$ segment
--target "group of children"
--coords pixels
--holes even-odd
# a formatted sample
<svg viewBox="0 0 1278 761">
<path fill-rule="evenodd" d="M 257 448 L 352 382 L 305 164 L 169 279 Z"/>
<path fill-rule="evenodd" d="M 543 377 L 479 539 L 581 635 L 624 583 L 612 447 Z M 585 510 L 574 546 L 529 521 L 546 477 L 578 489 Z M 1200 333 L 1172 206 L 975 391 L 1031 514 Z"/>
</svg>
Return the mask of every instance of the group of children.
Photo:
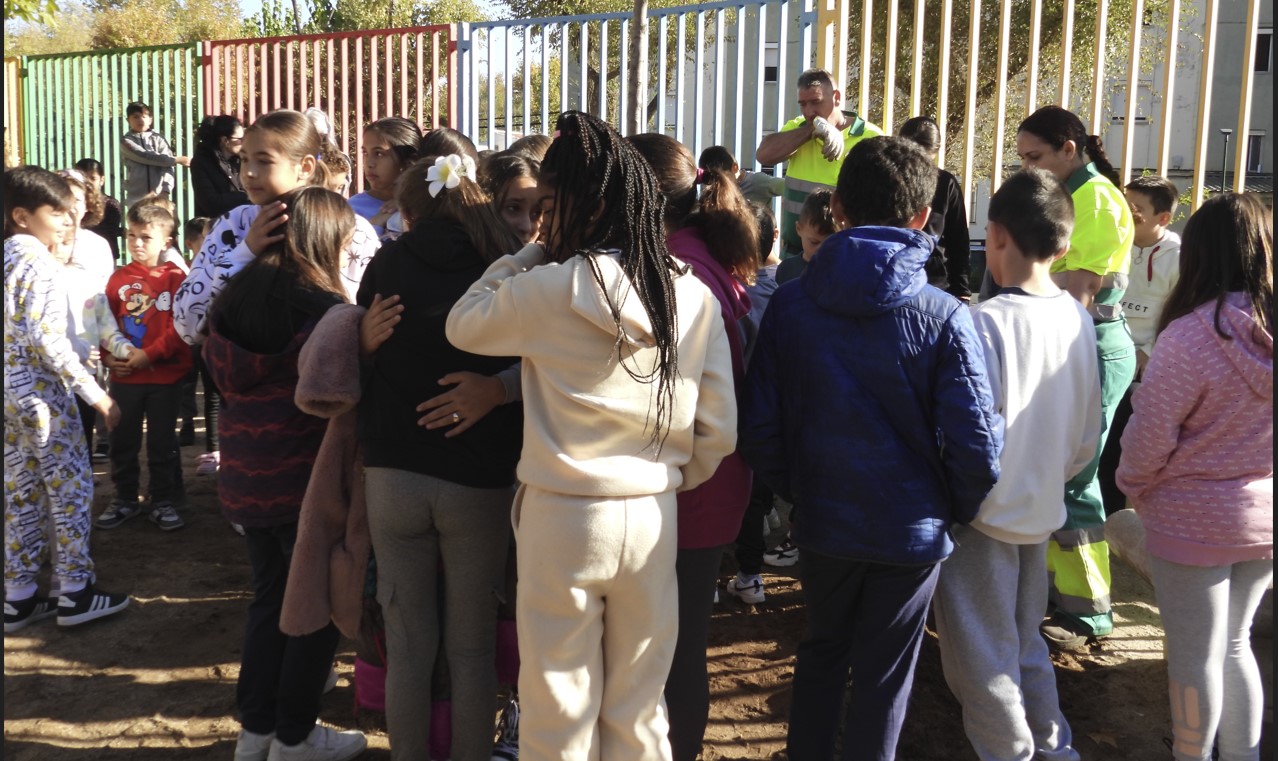
<svg viewBox="0 0 1278 761">
<path fill-rule="evenodd" d="M 248 201 L 209 223 L 188 274 L 163 258 L 177 231 L 170 205 L 140 197 L 127 208 L 128 266 L 86 280 L 86 254 L 65 244 L 79 220 L 74 179 L 27 166 L 5 173 L 6 633 L 53 615 L 66 626 L 119 612 L 129 598 L 97 589 L 88 547 L 92 483 L 85 423 L 101 413 L 110 430 L 114 498 L 94 525 L 111 529 L 143 512 L 137 457 L 146 420 L 150 520 L 166 531 L 182 526 L 175 426 L 195 346 L 222 400 L 218 489 L 224 515 L 244 532 L 254 576 L 237 693 L 237 761 L 355 758 L 366 739 L 315 722 L 345 611 L 336 574 L 328 601 L 290 599 L 308 542 L 301 505 L 324 499 L 349 528 L 366 509 L 369 537 L 338 536 L 345 553 L 371 542 L 385 631 L 387 719 L 393 758 L 426 758 L 437 746 L 427 714 L 444 696 L 435 676 L 448 664 L 447 758 L 696 759 L 709 713 L 706 638 L 723 547 L 736 540 L 741 570 L 725 591 L 749 603 L 762 602 L 763 522 L 775 495 L 793 505 L 790 536 L 765 559 L 798 566 L 811 623 L 798 652 L 787 750 L 793 760 L 894 758 L 928 610 L 935 611 L 945 674 L 980 758 L 1079 758 L 1057 700 L 1048 646 L 1109 632 L 1108 592 L 1060 584 L 1074 572 L 1109 581 L 1099 483 L 1105 433 L 1120 398 L 1131 399 L 1116 480 L 1146 522 L 1168 642 L 1176 759 L 1207 759 L 1218 735 L 1222 758 L 1256 758 L 1261 704 L 1255 666 L 1238 647 L 1272 570 L 1272 220 L 1251 196 L 1213 197 L 1190 219 L 1176 265 L 1173 185 L 1157 178 L 1134 181 L 1121 205 L 1100 145 L 1067 110 L 1046 108 L 1021 124 L 1017 146 L 1024 165 L 991 199 L 986 254 L 994 289 L 974 307 L 939 288 L 929 216 L 942 194 L 925 139 L 867 137 L 843 157 L 836 188 L 810 193 L 795 226 L 803 255 L 776 260 L 777 220 L 749 196 L 775 193 L 717 147 L 699 158 L 664 134 L 623 137 L 589 114 L 563 113 L 554 133 L 482 155 L 463 134 L 386 117 L 364 131 L 366 193 L 341 198 L 351 164 L 326 137 L 323 115 L 269 112 L 243 131 L 238 174 Z M 494 661 L 511 618 L 518 636 L 517 705 L 493 748 Z M 314 494 L 319 473 L 346 467 L 359 494 Z M 42 597 L 35 582 L 46 548 L 52 551 L 56 590 Z M 109 397 L 91 374 L 94 350 L 112 374 Z M 298 604 L 332 609 L 311 626 Z"/>
</svg>

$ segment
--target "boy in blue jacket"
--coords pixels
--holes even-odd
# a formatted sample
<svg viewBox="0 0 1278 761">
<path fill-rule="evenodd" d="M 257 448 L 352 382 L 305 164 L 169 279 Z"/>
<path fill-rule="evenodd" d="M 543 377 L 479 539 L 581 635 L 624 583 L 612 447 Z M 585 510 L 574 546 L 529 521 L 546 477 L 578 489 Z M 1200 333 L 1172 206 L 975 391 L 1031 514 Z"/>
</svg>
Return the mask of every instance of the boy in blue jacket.
<svg viewBox="0 0 1278 761">
<path fill-rule="evenodd" d="M 916 146 L 901 138 L 864 139 L 845 158 L 834 197 L 835 219 L 843 229 L 826 240 L 799 280 L 778 288 L 765 314 L 748 377 L 738 446 L 758 477 L 794 506 L 792 539 L 800 549 L 800 578 L 809 613 L 809 629 L 798 650 L 788 741 L 791 761 L 832 758 L 849 676 L 854 684 L 843 720 L 843 760 L 894 759 L 939 562 L 951 553 L 950 526 L 970 521 L 998 477 L 1002 422 L 994 410 L 982 351 L 967 307 L 928 283 L 925 265 L 936 242 L 922 230 L 936 185 L 935 165 Z"/>
</svg>

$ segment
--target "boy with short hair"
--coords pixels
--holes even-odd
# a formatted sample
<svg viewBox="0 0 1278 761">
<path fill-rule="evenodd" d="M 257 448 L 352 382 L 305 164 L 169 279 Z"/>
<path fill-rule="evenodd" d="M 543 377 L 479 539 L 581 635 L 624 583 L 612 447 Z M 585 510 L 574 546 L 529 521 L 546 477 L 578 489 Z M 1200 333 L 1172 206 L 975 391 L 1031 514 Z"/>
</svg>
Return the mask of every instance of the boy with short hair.
<svg viewBox="0 0 1278 761">
<path fill-rule="evenodd" d="M 148 203 L 128 209 L 126 243 L 132 262 L 114 273 L 108 283 L 106 297 L 122 331 L 139 350 L 125 363 L 111 362 L 111 395 L 121 409 L 121 421 L 112 433 L 110 450 L 111 474 L 117 496 L 94 523 L 99 529 L 113 529 L 142 512 L 139 502 L 140 471 L 139 458 L 145 418 L 149 477 L 150 520 L 166 532 L 185 526 L 173 504 L 184 496 L 175 431 L 183 379 L 192 367 L 191 352 L 174 327 L 171 312 L 173 296 L 186 277 L 179 268 L 160 259 L 174 233 L 175 220 L 162 206 Z"/>
<path fill-rule="evenodd" d="M 990 202 L 986 246 L 988 267 L 1002 287 L 998 294 L 973 309 L 997 410 L 1005 420 L 1001 476 L 969 525 L 951 528 L 955 549 L 941 569 L 933 606 L 946 681 L 962 706 L 966 735 L 982 761 L 1022 758 L 1076 761 L 1070 729 L 1060 710 L 1050 653 L 1038 630 L 1048 603 L 1047 539 L 1066 522 L 1066 508 L 1060 497 L 1066 482 L 1090 463 L 1099 437 L 1101 397 L 1095 331 L 1085 307 L 1051 281 L 1051 264 L 1067 252 L 1074 219 L 1073 201 L 1062 183 L 1047 170 L 1025 169 L 1006 181 Z"/>
<path fill-rule="evenodd" d="M 1121 437 L 1132 414 L 1131 398 L 1154 346 L 1156 330 L 1165 303 L 1179 279 L 1180 235 L 1168 229 L 1178 205 L 1179 191 L 1169 179 L 1153 175 L 1134 178 L 1126 187 L 1126 197 L 1132 209 L 1135 230 L 1127 289 L 1121 301 L 1124 314 L 1136 348 L 1136 373 L 1133 382 L 1116 408 L 1098 468 L 1098 476 L 1107 515 L 1127 507 L 1127 498 L 1117 486 L 1115 476 L 1121 455 Z"/>
<path fill-rule="evenodd" d="M 809 194 L 803 205 L 795 226 L 795 234 L 801 244 L 801 256 L 794 256 L 783 260 L 777 268 L 776 278 L 779 285 L 799 278 L 825 239 L 837 231 L 832 209 L 833 192 L 826 189 L 818 189 Z"/>
<path fill-rule="evenodd" d="M 1002 424 L 993 408 L 985 366 L 967 306 L 927 283 L 925 267 L 935 241 L 923 231 L 936 183 L 935 167 L 916 145 L 899 138 L 879 137 L 858 142 L 843 162 L 833 203 L 834 218 L 846 228 L 827 239 L 802 280 L 778 289 L 768 306 L 748 373 L 739 438 L 740 451 L 761 479 L 792 505 L 793 541 L 801 549 L 800 578 L 809 613 L 809 631 L 798 649 L 788 741 L 791 759 L 831 758 L 841 722 L 845 742 L 856 742 L 856 758 L 894 758 L 939 563 L 950 553 L 949 526 L 970 521 L 997 478 Z M 844 710 L 850 668 L 853 687 Z"/>
<path fill-rule="evenodd" d="M 173 192 L 175 184 L 174 165 L 190 166 L 190 157 L 176 156 L 166 138 L 151 130 L 153 118 L 150 106 L 141 102 L 132 102 L 125 108 L 129 130 L 122 136 L 121 147 L 125 170 L 124 202 L 126 206 L 131 206 L 143 197 L 153 193 L 167 195 Z"/>
<path fill-rule="evenodd" d="M 183 380 L 182 385 L 180 412 L 182 423 L 178 436 L 179 447 L 192 446 L 195 438 L 194 419 L 197 412 L 196 397 L 196 387 L 198 380 L 199 346 L 192 346 L 193 368 Z M 212 220 L 206 217 L 195 217 L 185 222 L 182 228 L 183 243 L 188 257 L 191 262 L 201 249 Z M 189 268 L 184 261 L 182 265 L 173 264 L 188 273 Z"/>
</svg>

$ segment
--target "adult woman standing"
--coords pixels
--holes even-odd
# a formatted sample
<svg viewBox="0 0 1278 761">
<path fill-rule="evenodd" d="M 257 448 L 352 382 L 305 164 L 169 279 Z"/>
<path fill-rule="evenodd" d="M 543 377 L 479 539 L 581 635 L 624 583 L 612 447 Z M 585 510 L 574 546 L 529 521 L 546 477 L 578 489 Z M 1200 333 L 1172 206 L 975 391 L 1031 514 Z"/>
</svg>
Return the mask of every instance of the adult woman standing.
<svg viewBox="0 0 1278 761">
<path fill-rule="evenodd" d="M 244 132 L 243 124 L 235 116 L 220 115 L 205 117 L 197 132 L 197 147 L 190 166 L 195 202 L 195 215 L 216 219 L 234 208 L 249 203 L 239 176 L 240 155 Z"/>
<path fill-rule="evenodd" d="M 1066 485 L 1067 518 L 1064 527 L 1053 535 L 1048 548 L 1048 566 L 1056 612 L 1041 630 L 1051 646 L 1070 649 L 1112 632 L 1109 554 L 1103 531 L 1105 512 L 1097 475 L 1099 460 L 1116 407 L 1135 375 L 1135 348 L 1122 313 L 1121 300 L 1127 284 L 1127 270 L 1136 227 L 1123 191 L 1110 179 L 1114 172 L 1098 136 L 1088 134 L 1080 118 L 1066 109 L 1049 105 L 1031 114 L 1017 129 L 1017 151 L 1024 166 L 1046 169 L 1063 181 L 1071 194 L 1075 211 L 1075 226 L 1067 254 L 1052 264 L 1053 281 L 1073 295 L 1088 311 L 1095 323 L 1102 395 L 1102 430 L 1095 459 Z"/>
</svg>

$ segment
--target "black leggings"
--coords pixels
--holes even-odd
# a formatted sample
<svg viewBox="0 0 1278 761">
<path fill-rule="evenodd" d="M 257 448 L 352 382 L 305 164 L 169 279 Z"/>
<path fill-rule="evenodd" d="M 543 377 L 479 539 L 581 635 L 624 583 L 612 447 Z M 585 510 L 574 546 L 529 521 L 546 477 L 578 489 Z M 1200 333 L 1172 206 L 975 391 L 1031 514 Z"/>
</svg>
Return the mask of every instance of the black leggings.
<svg viewBox="0 0 1278 761">
<path fill-rule="evenodd" d="M 707 663 L 708 631 L 723 547 L 678 550 L 676 563 L 679 627 L 674 657 L 665 688 L 670 727 L 669 732 L 673 761 L 694 761 L 701 751 L 708 718 L 709 694 Z"/>
<path fill-rule="evenodd" d="M 218 433 L 218 419 L 221 399 L 220 394 L 210 376 L 207 365 L 203 362 L 201 349 L 197 346 L 193 352 L 196 367 L 204 390 L 203 401 L 203 408 L 206 430 L 206 452 L 214 452 L 219 450 Z"/>
</svg>

